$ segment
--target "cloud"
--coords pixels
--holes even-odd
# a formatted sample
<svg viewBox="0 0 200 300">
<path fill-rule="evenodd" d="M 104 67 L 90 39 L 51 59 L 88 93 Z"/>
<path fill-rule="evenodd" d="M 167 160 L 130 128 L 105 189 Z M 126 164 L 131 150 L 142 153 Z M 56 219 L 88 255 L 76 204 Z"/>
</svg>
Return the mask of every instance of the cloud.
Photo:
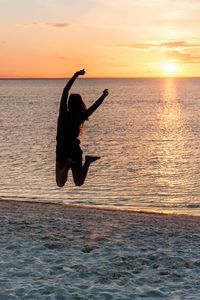
<svg viewBox="0 0 200 300">
<path fill-rule="evenodd" d="M 54 23 L 46 23 L 32 22 L 34 23 L 24 24 L 17 24 L 18 27 L 38 27 L 40 28 L 49 26 L 47 27 L 49 27 L 61 29 L 66 28 L 72 25 L 73 24 L 60 22 Z"/>
<path fill-rule="evenodd" d="M 146 50 L 156 49 L 157 50 L 161 50 L 164 55 L 165 55 L 166 59 L 168 59 L 176 61 L 180 63 L 187 64 L 196 64 L 200 63 L 200 57 L 199 55 L 195 55 L 191 53 L 190 52 L 194 49 L 200 52 L 200 43 L 199 41 L 195 41 L 189 42 L 182 40 L 176 40 L 172 41 L 163 42 L 141 43 L 126 44 L 118 45 L 112 45 L 107 47 L 115 47 L 135 49 L 137 50 L 140 49 L 141 51 Z"/>
<path fill-rule="evenodd" d="M 65 28 L 71 26 L 71 24 L 67 23 L 48 23 L 46 24 L 52 27 L 61 28 Z"/>
<path fill-rule="evenodd" d="M 169 48 L 184 47 L 188 47 L 189 43 L 188 45 L 188 42 L 184 41 L 171 41 L 169 42 L 161 43 L 160 46 L 169 47 Z"/>
<path fill-rule="evenodd" d="M 155 46 L 155 44 L 151 43 L 134 43 L 136 44 L 124 45 L 122 47 L 130 48 L 139 49 L 147 49 L 154 48 Z"/>
<path fill-rule="evenodd" d="M 186 41 L 171 41 L 169 42 L 161 43 L 160 45 L 161 47 L 172 48 L 197 48 L 195 47 L 199 48 L 200 46 L 200 42 L 193 42 L 189 43 Z"/>
<path fill-rule="evenodd" d="M 191 54 L 190 53 L 186 53 L 177 51 L 166 52 L 166 57 L 169 59 L 178 61 L 182 63 L 189 64 L 189 63 L 191 64 L 196 63 L 200 63 L 200 56 Z"/>
<path fill-rule="evenodd" d="M 156 49 L 161 48 L 166 49 L 170 49 L 183 48 L 181 49 L 188 48 L 196 48 L 200 47 L 200 42 L 195 42 L 189 43 L 186 41 L 166 41 L 168 42 L 156 43 L 158 42 L 148 43 L 137 43 L 129 44 L 113 45 L 107 46 L 109 47 L 124 48 L 141 49 L 145 50 L 146 49 Z"/>
<path fill-rule="evenodd" d="M 154 44 L 146 43 L 134 43 L 132 44 L 126 44 L 110 45 L 109 45 L 105 47 L 118 48 L 125 48 L 140 49 L 147 49 L 151 48 L 155 46 Z"/>
</svg>

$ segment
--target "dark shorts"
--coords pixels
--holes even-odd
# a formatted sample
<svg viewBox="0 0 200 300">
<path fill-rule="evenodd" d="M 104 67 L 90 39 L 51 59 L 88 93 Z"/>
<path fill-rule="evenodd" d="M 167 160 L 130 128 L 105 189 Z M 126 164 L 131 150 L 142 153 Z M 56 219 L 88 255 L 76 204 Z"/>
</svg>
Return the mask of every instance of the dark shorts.
<svg viewBox="0 0 200 300">
<path fill-rule="evenodd" d="M 65 162 L 70 158 L 75 161 L 80 162 L 82 161 L 82 153 L 83 153 L 80 147 L 80 143 L 79 139 L 76 139 L 67 143 L 61 143 L 57 142 L 56 151 L 56 161 L 59 162 Z"/>
</svg>

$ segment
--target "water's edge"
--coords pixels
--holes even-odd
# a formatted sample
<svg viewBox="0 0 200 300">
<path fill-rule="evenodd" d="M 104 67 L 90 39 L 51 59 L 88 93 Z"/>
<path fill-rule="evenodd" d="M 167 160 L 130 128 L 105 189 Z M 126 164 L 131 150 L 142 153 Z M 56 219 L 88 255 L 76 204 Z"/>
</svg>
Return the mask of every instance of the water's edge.
<svg viewBox="0 0 200 300">
<path fill-rule="evenodd" d="M 19 204 L 19 205 L 23 204 L 27 205 L 30 204 L 39 205 L 54 206 L 57 208 L 69 207 L 68 208 L 88 209 L 96 211 L 100 211 L 117 212 L 125 213 L 138 214 L 153 215 L 162 216 L 185 217 L 192 218 L 199 218 L 200 216 L 199 214 L 192 214 L 174 211 L 170 212 L 171 211 L 163 211 L 163 212 L 152 210 L 138 209 L 129 209 L 125 207 L 121 208 L 122 207 L 112 206 L 92 205 L 83 204 L 85 205 L 76 204 L 73 204 L 65 203 L 62 201 L 50 201 L 40 200 L 34 201 L 33 199 L 27 200 L 6 199 L 0 198 L 0 205 L 3 201 L 3 203 L 12 204 Z"/>
</svg>

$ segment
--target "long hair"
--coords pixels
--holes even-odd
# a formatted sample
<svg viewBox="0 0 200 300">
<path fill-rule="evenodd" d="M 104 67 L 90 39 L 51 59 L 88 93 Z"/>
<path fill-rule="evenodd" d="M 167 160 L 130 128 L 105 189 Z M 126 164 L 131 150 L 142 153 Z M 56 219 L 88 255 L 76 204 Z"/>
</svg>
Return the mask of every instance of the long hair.
<svg viewBox="0 0 200 300">
<path fill-rule="evenodd" d="M 80 95 L 81 94 L 70 94 L 68 101 L 68 105 L 67 106 L 69 112 L 74 119 L 79 118 L 80 116 L 87 108 Z M 84 121 L 83 123 L 79 125 L 79 132 L 82 133 L 83 133 L 83 129 Z"/>
<path fill-rule="evenodd" d="M 79 95 L 81 94 L 70 94 L 68 102 L 68 110 L 74 115 L 79 115 L 85 111 L 86 110 L 86 106 L 82 99 L 83 98 Z"/>
</svg>

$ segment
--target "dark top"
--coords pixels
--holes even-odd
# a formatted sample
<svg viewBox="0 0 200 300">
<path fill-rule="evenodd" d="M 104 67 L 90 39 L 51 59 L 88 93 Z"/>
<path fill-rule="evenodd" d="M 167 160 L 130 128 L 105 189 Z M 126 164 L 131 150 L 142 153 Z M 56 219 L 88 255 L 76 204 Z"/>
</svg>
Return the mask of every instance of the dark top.
<svg viewBox="0 0 200 300">
<path fill-rule="evenodd" d="M 62 109 L 62 111 L 60 114 L 58 119 L 57 134 L 56 160 L 60 162 L 66 162 L 69 157 L 76 161 L 80 161 L 82 158 L 82 151 L 79 145 L 80 143 L 78 136 L 79 136 L 81 123 L 83 122 L 83 118 L 77 118 L 72 115 L 73 114 L 66 110 L 68 109 Z"/>
<path fill-rule="evenodd" d="M 75 119 L 69 111 L 67 111 L 64 115 L 60 116 L 59 116 L 58 120 L 57 133 L 57 142 L 66 143 L 64 142 L 69 142 L 77 138 L 78 138 L 80 131 L 80 127 L 81 123 L 80 121 Z"/>
</svg>

